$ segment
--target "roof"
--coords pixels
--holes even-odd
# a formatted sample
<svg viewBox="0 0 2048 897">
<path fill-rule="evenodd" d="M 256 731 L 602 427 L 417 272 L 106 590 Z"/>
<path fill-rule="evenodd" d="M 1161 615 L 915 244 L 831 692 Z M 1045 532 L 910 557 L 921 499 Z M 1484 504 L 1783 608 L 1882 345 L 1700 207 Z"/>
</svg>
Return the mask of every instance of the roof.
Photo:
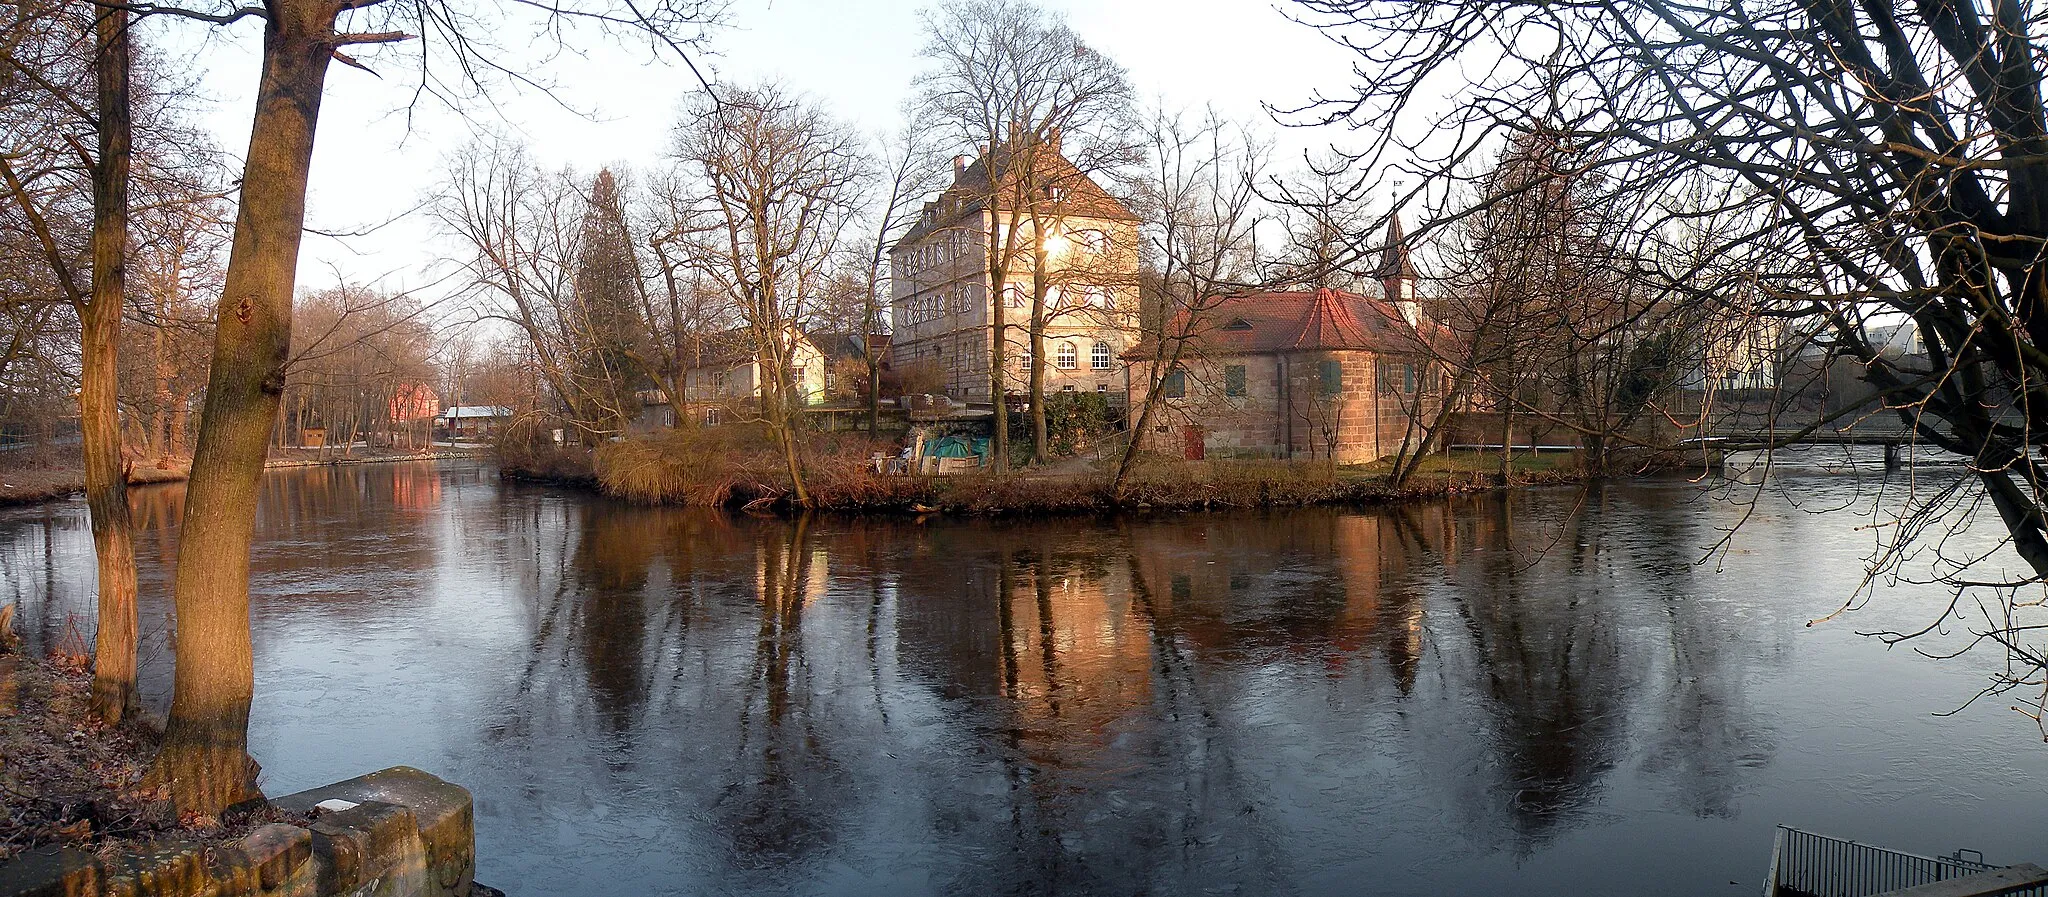
<svg viewBox="0 0 2048 897">
<path fill-rule="evenodd" d="M 1390 217 L 1386 240 L 1380 264 L 1375 271 L 1375 276 L 1381 280 L 1407 279 L 1414 280 L 1417 276 L 1400 218 L 1398 212 Z"/>
<path fill-rule="evenodd" d="M 1203 312 L 1203 319 L 1194 327 L 1196 344 L 1205 354 L 1262 354 L 1304 351 L 1354 350 L 1403 355 L 1426 355 L 1428 350 L 1418 332 L 1388 303 L 1353 293 L 1326 289 L 1310 291 L 1263 291 L 1224 297 Z M 1149 338 L 1125 353 L 1127 359 L 1149 358 L 1154 346 Z M 1186 312 L 1175 317 L 1169 332 L 1188 332 Z"/>
<path fill-rule="evenodd" d="M 1036 169 L 1036 183 L 1066 191 L 1053 208 L 1061 216 L 1137 222 L 1138 216 L 1120 201 L 1105 191 L 1061 152 L 1058 138 L 1042 141 L 1034 137 L 1024 137 L 995 150 L 993 162 L 986 149 L 972 163 L 956 167 L 953 182 L 936 200 L 926 203 L 918 222 L 892 246 L 892 250 L 916 242 L 934 231 L 957 225 L 964 218 L 979 214 L 994 191 L 998 202 L 1015 192 L 1016 178 L 1023 170 L 1021 166 L 1012 168 L 1011 163 L 1024 146 L 1041 150 L 1025 154 Z M 1010 179 L 992 191 L 990 169 L 992 163 L 999 175 Z"/>
<path fill-rule="evenodd" d="M 453 406 L 443 411 L 443 416 L 448 419 L 473 418 L 506 418 L 513 417 L 515 413 L 512 409 L 500 406 Z"/>
<path fill-rule="evenodd" d="M 865 338 L 858 332 L 809 331 L 806 335 L 810 342 L 828 359 L 841 359 L 866 360 L 867 346 L 873 344 L 877 352 L 886 355 L 890 342 L 889 334 L 883 333 L 872 334 Z"/>
</svg>

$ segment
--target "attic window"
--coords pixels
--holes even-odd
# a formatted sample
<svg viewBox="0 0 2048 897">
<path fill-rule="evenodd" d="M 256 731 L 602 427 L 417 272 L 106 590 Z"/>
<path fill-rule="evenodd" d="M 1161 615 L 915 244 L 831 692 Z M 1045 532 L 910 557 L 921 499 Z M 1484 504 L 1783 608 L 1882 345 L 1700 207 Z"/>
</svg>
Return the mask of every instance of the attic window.
<svg viewBox="0 0 2048 897">
<path fill-rule="evenodd" d="M 1252 329 L 1253 325 L 1244 319 L 1240 317 L 1232 320 L 1223 326 L 1222 330 L 1231 331 L 1246 331 Z"/>
</svg>

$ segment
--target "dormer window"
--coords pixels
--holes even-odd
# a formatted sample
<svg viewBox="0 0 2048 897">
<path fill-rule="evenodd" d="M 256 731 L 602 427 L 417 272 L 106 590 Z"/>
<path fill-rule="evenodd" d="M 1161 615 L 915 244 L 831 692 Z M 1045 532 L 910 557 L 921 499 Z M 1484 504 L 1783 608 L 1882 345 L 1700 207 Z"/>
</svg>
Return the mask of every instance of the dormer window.
<svg viewBox="0 0 2048 897">
<path fill-rule="evenodd" d="M 1253 324 L 1240 317 L 1233 319 L 1222 327 L 1223 330 L 1230 331 L 1247 331 L 1253 329 Z"/>
</svg>

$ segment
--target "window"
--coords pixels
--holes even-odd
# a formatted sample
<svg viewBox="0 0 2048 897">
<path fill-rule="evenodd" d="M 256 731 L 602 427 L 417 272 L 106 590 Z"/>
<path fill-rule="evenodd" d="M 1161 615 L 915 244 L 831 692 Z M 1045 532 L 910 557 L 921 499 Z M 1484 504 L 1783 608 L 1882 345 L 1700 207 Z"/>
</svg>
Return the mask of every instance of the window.
<svg viewBox="0 0 2048 897">
<path fill-rule="evenodd" d="M 1319 394 L 1325 397 L 1334 396 L 1340 393 L 1342 388 L 1342 363 L 1337 360 L 1326 360 L 1318 363 L 1319 389 Z"/>
<path fill-rule="evenodd" d="M 1241 397 L 1247 394 L 1246 382 L 1247 376 L 1247 368 L 1243 365 L 1230 365 L 1225 367 L 1225 395 L 1233 397 Z"/>
<path fill-rule="evenodd" d="M 1077 354 L 1076 347 L 1071 342 L 1062 342 L 1058 347 L 1056 355 L 1056 364 L 1060 369 L 1069 370 L 1076 368 L 1077 364 Z"/>
<path fill-rule="evenodd" d="M 715 426 L 721 423 L 721 417 L 720 410 L 714 406 L 705 410 L 704 422 L 708 426 Z"/>
<path fill-rule="evenodd" d="M 1383 362 L 1378 365 L 1379 391 L 1385 393 L 1415 394 L 1420 385 L 1418 367 L 1412 363 Z"/>
<path fill-rule="evenodd" d="M 1161 395 L 1170 398 L 1180 398 L 1185 396 L 1186 386 L 1185 370 L 1177 365 L 1163 377 L 1160 385 Z"/>
<path fill-rule="evenodd" d="M 1247 331 L 1252 329 L 1253 324 L 1240 317 L 1235 318 L 1221 328 L 1227 331 Z"/>
<path fill-rule="evenodd" d="M 1093 369 L 1099 371 L 1110 370 L 1112 366 L 1112 354 L 1110 346 L 1106 343 L 1101 341 L 1096 341 L 1091 350 L 1091 364 Z"/>
</svg>

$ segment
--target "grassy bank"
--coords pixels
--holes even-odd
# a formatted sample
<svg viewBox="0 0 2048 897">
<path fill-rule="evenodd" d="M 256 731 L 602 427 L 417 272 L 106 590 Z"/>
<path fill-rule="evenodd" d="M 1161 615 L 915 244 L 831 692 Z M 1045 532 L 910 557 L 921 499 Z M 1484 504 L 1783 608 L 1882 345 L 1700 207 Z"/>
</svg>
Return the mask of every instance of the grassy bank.
<svg viewBox="0 0 2048 897">
<path fill-rule="evenodd" d="M 1110 465 L 1063 464 L 1059 473 L 1022 469 L 1003 475 L 979 472 L 942 477 L 876 475 L 868 460 L 874 451 L 893 453 L 890 446 L 850 436 L 814 441 L 806 449 L 806 485 L 815 507 L 824 510 L 866 512 L 952 513 L 973 515 L 1094 513 L 1120 509 L 1188 510 L 1377 503 L 1489 491 L 1500 487 L 1497 456 L 1435 457 L 1401 487 L 1391 485 L 1384 465 L 1335 467 L 1317 462 L 1245 461 L 1188 462 L 1148 457 L 1139 463 L 1120 500 L 1112 493 Z M 557 449 L 502 460 L 506 475 L 516 478 L 591 486 L 610 496 L 640 503 L 725 507 L 788 507 L 794 503 L 792 485 L 780 455 L 771 445 L 734 427 L 712 431 L 680 432 L 610 443 L 594 452 Z M 1531 456 L 1517 461 L 1512 476 L 1513 485 L 1576 482 L 1579 472 L 1555 456 Z"/>
<path fill-rule="evenodd" d="M 58 499 L 82 492 L 84 488 L 84 473 L 81 467 L 72 464 L 52 463 L 27 463 L 0 469 L 0 505 L 32 503 Z M 181 481 L 189 478 L 189 461 L 184 459 L 166 459 L 158 462 L 138 462 L 129 469 L 128 480 L 131 485 Z"/>
</svg>

